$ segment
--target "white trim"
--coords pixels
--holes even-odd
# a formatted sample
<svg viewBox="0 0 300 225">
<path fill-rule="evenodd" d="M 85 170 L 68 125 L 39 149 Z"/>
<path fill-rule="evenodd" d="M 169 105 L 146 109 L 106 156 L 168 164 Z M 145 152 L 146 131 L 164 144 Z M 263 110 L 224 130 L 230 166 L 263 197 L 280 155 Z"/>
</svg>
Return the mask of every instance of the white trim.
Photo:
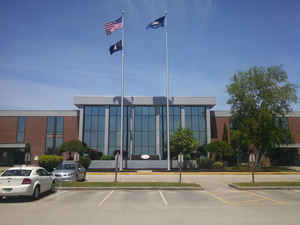
<svg viewBox="0 0 300 225">
<path fill-rule="evenodd" d="M 210 110 L 208 109 L 206 109 L 206 124 L 207 140 L 207 144 L 211 142 L 211 129 L 210 114 Z"/>
<path fill-rule="evenodd" d="M 218 117 L 231 117 L 231 112 L 229 111 L 215 111 L 215 116 Z"/>
<path fill-rule="evenodd" d="M 291 112 L 286 115 L 286 117 L 300 117 L 300 111 L 293 111 L 295 112 Z"/>
<path fill-rule="evenodd" d="M 3 148 L 25 148 L 26 146 L 26 144 L 22 143 L 8 143 L 10 144 L 6 143 L 8 144 L 0 144 L 0 149 Z"/>
<path fill-rule="evenodd" d="M 0 110 L 0 116 L 77 116 L 77 110 Z"/>
<path fill-rule="evenodd" d="M 83 119 L 84 115 L 83 108 L 80 108 L 79 111 L 79 131 L 78 138 L 82 143 L 83 139 Z"/>
<path fill-rule="evenodd" d="M 279 148 L 300 148 L 300 144 L 289 144 L 285 145 L 283 144 L 279 146 L 281 147 Z"/>
<path fill-rule="evenodd" d="M 121 97 L 119 96 L 82 96 L 74 96 L 74 104 L 80 108 L 84 105 L 121 105 Z M 207 106 L 212 107 L 216 105 L 216 97 L 170 97 L 169 99 L 170 105 L 203 105 Z M 166 105 L 166 96 L 150 96 L 144 97 L 140 96 L 124 97 L 124 105 Z"/>
<path fill-rule="evenodd" d="M 218 117 L 231 117 L 231 112 L 229 111 L 225 111 L 226 110 L 222 111 L 215 111 L 215 116 Z M 286 117 L 300 117 L 300 111 L 295 111 L 293 112 L 291 112 L 287 114 L 286 113 Z"/>
</svg>

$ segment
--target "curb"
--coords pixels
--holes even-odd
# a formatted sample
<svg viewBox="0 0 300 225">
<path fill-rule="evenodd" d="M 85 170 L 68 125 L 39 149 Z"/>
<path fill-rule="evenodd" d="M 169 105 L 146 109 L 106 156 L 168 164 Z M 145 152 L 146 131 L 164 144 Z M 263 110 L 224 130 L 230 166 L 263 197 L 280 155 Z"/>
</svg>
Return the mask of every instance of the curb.
<svg viewBox="0 0 300 225">
<path fill-rule="evenodd" d="M 238 190 L 300 190 L 300 187 L 290 186 L 265 186 L 249 187 L 244 187 L 233 184 L 229 184 L 228 183 L 229 187 L 231 187 Z"/>
<path fill-rule="evenodd" d="M 251 175 L 251 172 L 182 172 L 182 175 Z M 118 175 L 178 175 L 181 173 L 177 172 L 119 172 Z M 295 175 L 298 173 L 293 171 L 294 172 L 255 172 L 256 175 Z M 113 175 L 116 173 L 112 172 L 87 172 L 87 175 Z"/>
<path fill-rule="evenodd" d="M 173 191 L 182 190 L 196 190 L 201 191 L 205 190 L 201 187 L 58 187 L 55 189 L 60 190 L 74 190 L 78 191 L 89 190 L 175 190 Z"/>
</svg>

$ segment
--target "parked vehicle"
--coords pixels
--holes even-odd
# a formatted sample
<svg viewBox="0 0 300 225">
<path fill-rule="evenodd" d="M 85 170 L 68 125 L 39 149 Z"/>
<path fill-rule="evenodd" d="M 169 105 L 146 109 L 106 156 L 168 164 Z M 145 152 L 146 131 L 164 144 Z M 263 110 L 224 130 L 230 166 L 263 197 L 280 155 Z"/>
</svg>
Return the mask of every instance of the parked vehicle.
<svg viewBox="0 0 300 225">
<path fill-rule="evenodd" d="M 19 196 L 31 196 L 34 201 L 39 198 L 41 193 L 49 191 L 54 192 L 56 191 L 56 186 L 54 177 L 48 171 L 41 167 L 33 166 L 23 166 L 19 167 L 14 167 L 6 169 L 0 176 L 0 197 Z"/>
<path fill-rule="evenodd" d="M 86 178 L 86 170 L 80 163 L 72 161 L 64 161 L 56 167 L 53 171 L 53 175 L 57 181 L 84 181 Z"/>
</svg>

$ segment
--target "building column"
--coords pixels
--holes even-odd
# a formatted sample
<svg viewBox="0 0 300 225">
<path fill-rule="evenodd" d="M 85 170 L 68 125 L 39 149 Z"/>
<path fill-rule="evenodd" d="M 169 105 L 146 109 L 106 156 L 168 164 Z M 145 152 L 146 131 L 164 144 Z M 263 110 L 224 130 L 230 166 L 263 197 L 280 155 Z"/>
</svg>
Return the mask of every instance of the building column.
<svg viewBox="0 0 300 225">
<path fill-rule="evenodd" d="M 78 140 L 82 142 L 83 140 L 83 123 L 84 121 L 83 122 L 84 117 L 83 119 L 84 115 L 84 111 L 83 108 L 80 108 L 79 111 L 79 129 L 78 136 Z"/>
<path fill-rule="evenodd" d="M 131 107 L 130 120 L 130 161 L 132 158 L 132 156 L 134 152 L 134 117 L 135 119 L 134 114 L 134 107 Z"/>
<path fill-rule="evenodd" d="M 108 155 L 110 153 L 108 152 L 109 148 L 108 150 L 109 144 L 109 112 L 110 114 L 109 109 L 109 105 L 106 109 L 105 107 L 105 127 L 104 142 L 104 155 Z"/>
<path fill-rule="evenodd" d="M 160 149 L 160 107 L 158 106 L 156 106 L 156 116 L 155 114 L 156 122 L 156 153 L 159 157 L 160 161 L 161 160 Z"/>
<path fill-rule="evenodd" d="M 210 112 L 209 108 L 206 108 L 206 128 L 207 140 L 207 144 L 211 142 L 211 131 L 210 116 Z M 208 157 L 210 157 L 210 153 L 208 151 Z"/>
<path fill-rule="evenodd" d="M 183 105 L 180 110 L 181 110 L 181 128 L 183 128 L 184 130 L 185 126 L 185 111 Z"/>
</svg>

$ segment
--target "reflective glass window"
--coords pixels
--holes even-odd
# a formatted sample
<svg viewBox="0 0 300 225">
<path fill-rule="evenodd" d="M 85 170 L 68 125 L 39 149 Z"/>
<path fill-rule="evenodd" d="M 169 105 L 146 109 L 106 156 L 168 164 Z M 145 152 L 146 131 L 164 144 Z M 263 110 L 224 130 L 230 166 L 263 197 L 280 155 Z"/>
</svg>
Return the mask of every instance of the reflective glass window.
<svg viewBox="0 0 300 225">
<path fill-rule="evenodd" d="M 97 150 L 101 152 L 104 152 L 104 148 L 105 120 L 105 110 L 108 106 L 85 106 L 84 109 L 84 125 L 83 142 L 87 145 L 89 149 Z"/>
<path fill-rule="evenodd" d="M 17 140 L 16 138 L 17 143 L 24 143 L 25 132 L 25 128 L 26 118 L 27 117 L 22 116 L 18 117 L 18 121 L 17 136 Z"/>
<path fill-rule="evenodd" d="M 49 154 L 53 154 L 57 153 L 58 149 L 59 149 L 63 142 L 64 126 L 64 117 L 60 116 L 50 116 L 47 118 L 47 122 L 46 135 L 47 135 L 46 140 L 46 153 Z"/>
<path fill-rule="evenodd" d="M 109 155 L 112 155 L 115 150 L 119 150 L 120 148 L 120 130 L 121 122 L 121 107 L 119 106 L 110 106 L 109 109 L 110 109 L 109 118 Z M 129 155 L 129 151 L 130 147 L 129 144 L 130 144 L 129 140 L 130 130 L 129 132 L 130 126 L 130 121 L 131 107 L 127 106 L 124 106 L 123 129 L 123 150 L 128 152 Z"/>
<path fill-rule="evenodd" d="M 165 159 L 167 148 L 167 107 L 165 106 L 160 106 L 160 145 L 161 157 L 162 155 Z M 177 129 L 181 127 L 181 107 L 179 106 L 169 106 L 169 121 L 170 131 L 170 135 L 174 133 Z"/>
<path fill-rule="evenodd" d="M 197 138 L 200 144 L 201 145 L 206 144 L 206 107 L 204 106 L 184 106 L 185 116 L 185 126 L 186 128 L 190 128 L 193 132 L 194 137 Z"/>
<path fill-rule="evenodd" d="M 137 155 L 144 154 L 155 155 L 156 153 L 156 137 L 155 139 L 156 131 L 155 127 L 156 122 L 156 118 L 155 113 L 156 108 L 153 106 L 136 106 L 134 116 L 135 114 L 134 129 L 135 140 L 134 147 L 134 154 Z"/>
</svg>

